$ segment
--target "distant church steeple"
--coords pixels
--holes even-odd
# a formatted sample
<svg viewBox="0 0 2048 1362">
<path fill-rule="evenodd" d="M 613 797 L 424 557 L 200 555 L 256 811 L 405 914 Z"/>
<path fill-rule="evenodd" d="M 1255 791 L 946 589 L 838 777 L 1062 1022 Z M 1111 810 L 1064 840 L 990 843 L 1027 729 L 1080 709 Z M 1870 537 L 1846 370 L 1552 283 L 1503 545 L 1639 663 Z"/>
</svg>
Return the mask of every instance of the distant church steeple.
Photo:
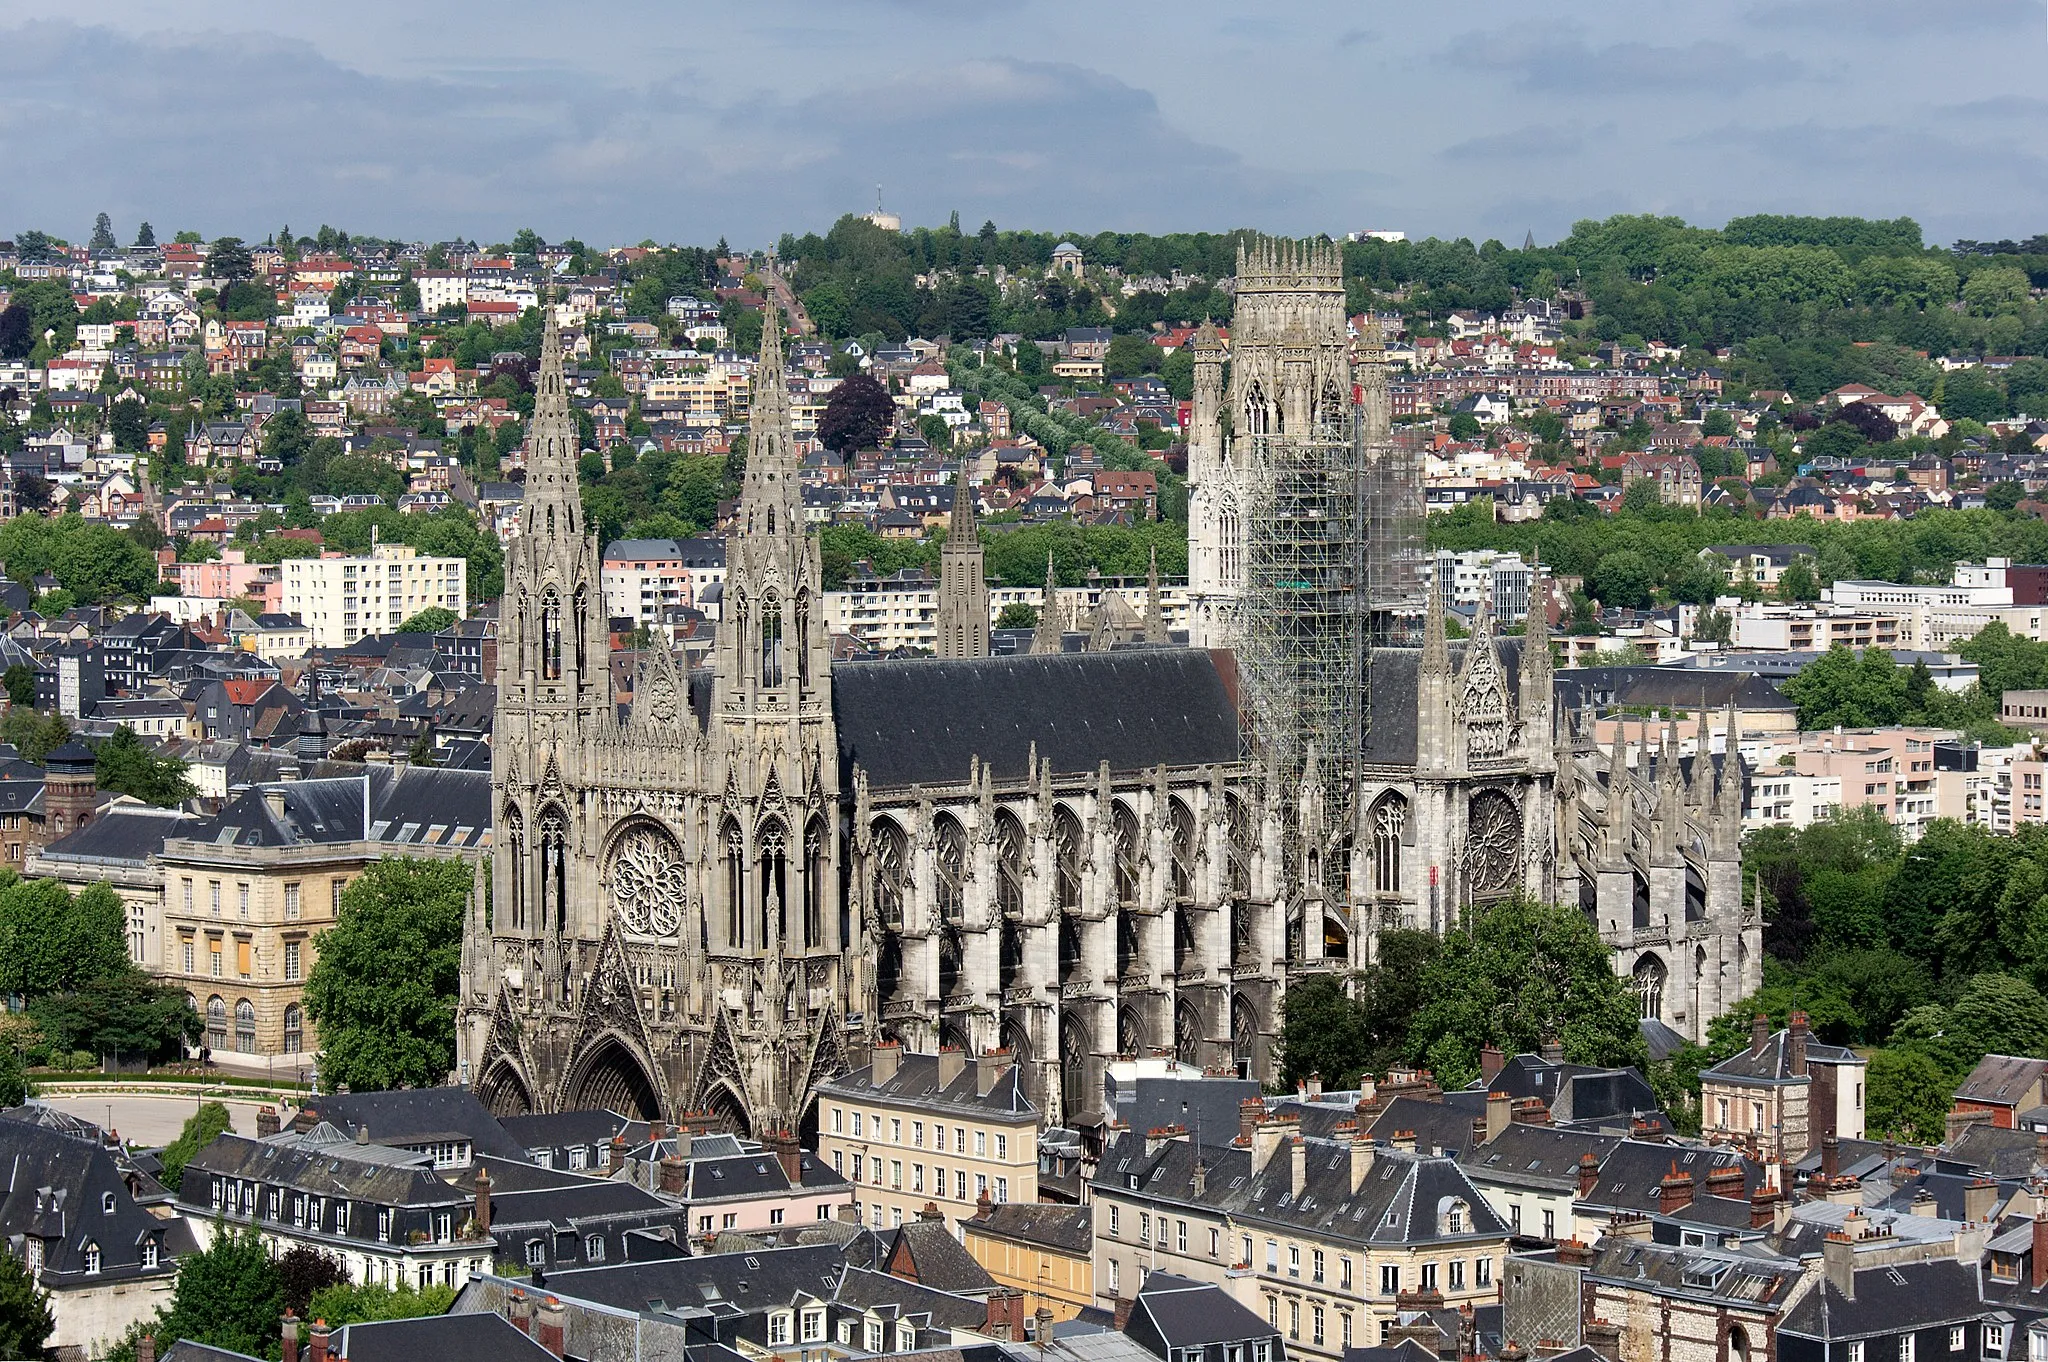
<svg viewBox="0 0 2048 1362">
<path fill-rule="evenodd" d="M 1046 581 L 1042 593 L 1039 616 L 1031 647 L 1032 654 L 1057 654 L 1063 651 L 1064 622 L 1062 618 L 1057 574 L 1052 553 L 1048 552 Z"/>
<path fill-rule="evenodd" d="M 989 595 L 985 575 L 985 553 L 979 541 L 974 508 L 974 492 L 968 480 L 964 459 L 957 475 L 948 533 L 941 554 L 935 654 L 941 658 L 976 658 L 990 655 Z"/>
</svg>

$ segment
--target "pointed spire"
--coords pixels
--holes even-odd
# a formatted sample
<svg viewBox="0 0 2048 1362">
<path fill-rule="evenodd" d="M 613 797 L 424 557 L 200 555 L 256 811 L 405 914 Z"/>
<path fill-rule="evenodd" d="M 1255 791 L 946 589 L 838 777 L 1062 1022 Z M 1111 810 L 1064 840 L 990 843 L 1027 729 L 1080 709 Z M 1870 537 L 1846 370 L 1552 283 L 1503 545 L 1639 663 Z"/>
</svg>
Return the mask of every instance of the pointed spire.
<svg viewBox="0 0 2048 1362">
<path fill-rule="evenodd" d="M 1059 587 L 1053 554 L 1048 550 L 1046 579 L 1041 599 L 1039 618 L 1034 635 L 1031 650 L 1032 654 L 1056 654 L 1062 651 L 1063 624 L 1060 618 Z"/>
<path fill-rule="evenodd" d="M 556 310 L 544 293 L 541 303 L 543 326 L 539 367 L 535 382 L 535 402 L 528 435 L 528 461 L 529 483 L 537 481 L 549 489 L 564 473 L 572 479 L 580 445 L 566 390 L 561 340 Z"/>
<path fill-rule="evenodd" d="M 1169 641 L 1168 633 L 1164 622 L 1157 557 L 1157 548 L 1155 544 L 1151 549 L 1148 565 L 1145 642 L 1163 644 Z"/>
<path fill-rule="evenodd" d="M 974 491 L 969 483 L 967 460 L 963 457 L 958 465 L 949 525 L 947 542 L 949 546 L 977 541 Z"/>
<path fill-rule="evenodd" d="M 1422 674 L 1448 676 L 1451 670 L 1448 641 L 1442 612 L 1433 590 L 1429 593 L 1425 608 L 1424 630 L 1420 661 Z"/>
</svg>

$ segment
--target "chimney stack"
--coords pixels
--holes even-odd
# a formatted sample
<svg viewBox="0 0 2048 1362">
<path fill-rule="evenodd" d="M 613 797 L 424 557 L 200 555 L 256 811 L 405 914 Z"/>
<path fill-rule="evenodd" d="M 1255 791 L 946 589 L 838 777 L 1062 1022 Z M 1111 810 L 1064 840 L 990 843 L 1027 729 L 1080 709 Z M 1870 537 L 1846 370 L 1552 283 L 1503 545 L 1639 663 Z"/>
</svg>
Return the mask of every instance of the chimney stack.
<svg viewBox="0 0 2048 1362">
<path fill-rule="evenodd" d="M 523 1290 L 515 1288 L 511 1293 L 507 1302 L 506 1311 L 509 1322 L 522 1333 L 531 1336 L 533 1307 L 532 1303 Z"/>
<path fill-rule="evenodd" d="M 1555 1036 L 1544 1037 L 1541 1043 L 1539 1053 L 1541 1060 L 1550 1063 L 1562 1063 L 1564 1058 L 1563 1048 L 1560 1040 Z"/>
<path fill-rule="evenodd" d="M 536 1341 L 557 1359 L 565 1358 L 565 1340 L 566 1312 L 558 1298 L 550 1294 L 539 1308 L 536 1317 Z"/>
<path fill-rule="evenodd" d="M 146 1330 L 138 1336 L 135 1350 L 137 1362 L 156 1362 L 156 1346 L 154 1336 Z"/>
<path fill-rule="evenodd" d="M 953 1084 L 960 1076 L 964 1070 L 966 1061 L 965 1055 L 958 1047 L 942 1046 L 937 1055 L 937 1077 L 938 1087 L 942 1092 Z"/>
<path fill-rule="evenodd" d="M 256 1118 L 256 1134 L 259 1139 L 280 1134 L 281 1125 L 278 1113 L 274 1107 L 265 1104 L 259 1108 Z"/>
<path fill-rule="evenodd" d="M 1290 1184 L 1293 1195 L 1298 1202 L 1305 1190 L 1306 1182 L 1306 1142 L 1297 1132 L 1293 1139 L 1290 1154 Z"/>
<path fill-rule="evenodd" d="M 1787 1048 L 1789 1072 L 1795 1076 L 1805 1076 L 1807 1072 L 1807 1044 L 1809 1037 L 1807 1013 L 1795 1010 L 1789 1015 Z"/>
<path fill-rule="evenodd" d="M 1824 1187 L 1833 1185 L 1839 1175 L 1839 1138 L 1832 1134 L 1823 1136 L 1822 1143 L 1821 1176 L 1824 1181 Z"/>
<path fill-rule="evenodd" d="M 1660 1182 L 1658 1190 L 1658 1209 L 1660 1214 L 1672 1215 L 1690 1205 L 1693 1199 L 1694 1183 L 1690 1175 L 1679 1170 L 1674 1159 L 1666 1177 Z"/>
<path fill-rule="evenodd" d="M 1760 1056 L 1767 1047 L 1771 1033 L 1770 1020 L 1766 1014 L 1757 1013 L 1752 1018 L 1751 1054 Z"/>
<path fill-rule="evenodd" d="M 1763 1229 L 1772 1226 L 1775 1216 L 1776 1192 L 1767 1185 L 1760 1185 L 1750 1198 L 1750 1228 L 1755 1229 Z"/>
<path fill-rule="evenodd" d="M 1829 1234 L 1823 1244 L 1823 1259 L 1826 1278 L 1844 1298 L 1851 1301 L 1855 1300 L 1854 1261 L 1854 1242 L 1847 1233 L 1836 1231 Z M 2037 1289 L 2042 1272 L 2036 1269 Z"/>
<path fill-rule="evenodd" d="M 2048 1196 L 2036 1195 L 2034 1205 L 2031 1240 L 2032 1278 L 2033 1289 L 2038 1292 L 2048 1284 Z"/>
<path fill-rule="evenodd" d="M 1126 1330 L 1134 1305 L 1134 1297 L 1120 1295 L 1115 1302 L 1113 1321 L 1113 1327 L 1120 1333 Z"/>
<path fill-rule="evenodd" d="M 1283 1137 L 1288 1131 L 1287 1123 L 1278 1119 L 1262 1119 L 1252 1132 L 1252 1172 L 1255 1177 L 1261 1173 L 1277 1151 Z"/>
<path fill-rule="evenodd" d="M 798 1188 L 802 1186 L 801 1150 L 798 1140 L 794 1133 L 786 1129 L 768 1134 L 764 1141 L 765 1148 L 774 1153 L 791 1188 Z"/>
<path fill-rule="evenodd" d="M 491 1224 L 491 1178 L 486 1168 L 479 1164 L 475 1179 L 473 1217 L 481 1234 L 489 1234 Z"/>
<path fill-rule="evenodd" d="M 660 1161 L 659 1186 L 661 1193 L 672 1196 L 681 1196 L 684 1192 L 686 1161 L 671 1154 Z"/>
<path fill-rule="evenodd" d="M 1487 1094 L 1484 1118 L 1485 1140 L 1489 1143 L 1500 1136 L 1512 1123 L 1514 1115 L 1513 1099 L 1505 1092 Z"/>
<path fill-rule="evenodd" d="M 282 1362 L 298 1362 L 298 1317 L 288 1308 L 282 1318 L 280 1331 L 281 1353 Z"/>
<path fill-rule="evenodd" d="M 1311 1072 L 1306 1079 L 1305 1090 L 1306 1098 L 1311 1101 L 1315 1101 L 1321 1098 L 1323 1090 L 1323 1083 L 1319 1072 Z"/>
<path fill-rule="evenodd" d="M 623 1135 L 615 1134 L 606 1147 L 606 1155 L 603 1171 L 606 1176 L 614 1175 L 624 1167 L 627 1147 Z"/>
<path fill-rule="evenodd" d="M 1249 1147 L 1255 1146 L 1255 1130 L 1265 1118 L 1266 1109 L 1262 1100 L 1255 1098 L 1248 1098 L 1240 1102 L 1240 1123 L 1239 1138 Z"/>
<path fill-rule="evenodd" d="M 1022 1342 L 1024 1338 L 1024 1294 L 1014 1288 L 1000 1287 L 986 1297 L 985 1322 L 987 1335 L 1000 1342 Z"/>
<path fill-rule="evenodd" d="M 1192 1191 L 1198 1201 L 1206 1196 L 1207 1185 L 1207 1164 L 1198 1154 L 1192 1170 Z"/>
<path fill-rule="evenodd" d="M 1376 1150 L 1373 1140 L 1362 1130 L 1353 1135 L 1350 1147 L 1350 1191 L 1355 1196 L 1360 1192 L 1370 1175 L 1375 1162 Z"/>
<path fill-rule="evenodd" d="M 324 1319 L 316 1319 L 309 1329 L 307 1358 L 309 1362 L 327 1362 L 328 1355 L 329 1331 Z"/>
<path fill-rule="evenodd" d="M 1581 1199 L 1589 1198 L 1597 1186 L 1599 1174 L 1599 1163 L 1593 1152 L 1587 1151 L 1581 1155 L 1577 1168 L 1577 1196 Z"/>
<path fill-rule="evenodd" d="M 1010 1072 L 1012 1067 L 1011 1052 L 1007 1049 L 990 1049 L 976 1063 L 976 1081 L 977 1097 L 986 1098 Z"/>
<path fill-rule="evenodd" d="M 1973 1223 L 1981 1223 L 1988 1220 L 1997 1202 L 1998 1186 L 1994 1180 L 1980 1176 L 1971 1180 L 1964 1189 L 1964 1218 Z"/>
<path fill-rule="evenodd" d="M 897 1072 L 902 1051 L 899 1042 L 887 1041 L 875 1045 L 871 1055 L 871 1083 L 877 1087 L 893 1080 Z"/>
<path fill-rule="evenodd" d="M 1489 1043 L 1480 1051 L 1480 1063 L 1483 1082 L 1489 1086 L 1504 1068 L 1505 1055 L 1499 1046 Z"/>
</svg>

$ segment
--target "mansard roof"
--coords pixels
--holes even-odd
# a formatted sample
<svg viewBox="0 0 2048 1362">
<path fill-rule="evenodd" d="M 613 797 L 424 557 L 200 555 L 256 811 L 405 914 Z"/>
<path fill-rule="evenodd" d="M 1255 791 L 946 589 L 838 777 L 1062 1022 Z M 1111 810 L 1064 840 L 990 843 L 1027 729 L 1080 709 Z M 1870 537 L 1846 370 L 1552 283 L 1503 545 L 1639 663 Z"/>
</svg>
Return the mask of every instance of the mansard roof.
<svg viewBox="0 0 2048 1362">
<path fill-rule="evenodd" d="M 1217 655 L 1195 649 L 1149 648 L 1097 653 L 846 663 L 833 668 L 832 689 L 842 772 L 861 765 L 875 788 L 965 783 L 974 757 L 988 764 L 997 781 L 1025 781 L 1032 747 L 1059 775 L 1091 774 L 1105 761 L 1115 772 L 1234 763 L 1240 750 L 1236 707 Z"/>
</svg>

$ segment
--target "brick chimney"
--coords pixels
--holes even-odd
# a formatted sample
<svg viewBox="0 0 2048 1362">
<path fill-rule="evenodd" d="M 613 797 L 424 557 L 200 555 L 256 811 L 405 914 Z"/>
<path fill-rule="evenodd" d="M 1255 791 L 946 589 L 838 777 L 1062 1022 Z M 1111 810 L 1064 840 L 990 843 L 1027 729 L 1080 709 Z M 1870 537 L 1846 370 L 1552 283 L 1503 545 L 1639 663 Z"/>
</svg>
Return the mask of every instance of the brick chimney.
<svg viewBox="0 0 2048 1362">
<path fill-rule="evenodd" d="M 958 1047 L 942 1046 L 938 1052 L 937 1063 L 937 1077 L 938 1087 L 942 1091 L 948 1088 L 958 1079 L 965 1069 L 966 1057 Z"/>
<path fill-rule="evenodd" d="M 280 1332 L 281 1354 L 282 1362 L 297 1362 L 299 1349 L 298 1330 L 299 1321 L 295 1313 L 287 1309 L 282 1318 Z"/>
<path fill-rule="evenodd" d="M 1375 1162 L 1376 1150 L 1374 1141 L 1361 1130 L 1352 1137 L 1349 1153 L 1349 1184 L 1352 1195 L 1358 1194 L 1371 1174 Z"/>
<path fill-rule="evenodd" d="M 324 1319 L 316 1319 L 309 1328 L 307 1357 L 309 1362 L 327 1362 L 328 1356 L 329 1331 Z"/>
<path fill-rule="evenodd" d="M 658 1119 L 648 1122 L 648 1138 L 650 1143 L 656 1143 L 664 1139 L 668 1134 L 668 1127 L 665 1122 Z"/>
<path fill-rule="evenodd" d="M 1413 1129 L 1397 1129 L 1392 1133 L 1391 1147 L 1396 1150 L 1411 1153 L 1416 1152 L 1416 1135 Z"/>
<path fill-rule="evenodd" d="M 479 1165 L 475 1176 L 473 1217 L 480 1233 L 488 1234 L 491 1226 L 491 1178 L 486 1168 Z"/>
<path fill-rule="evenodd" d="M 1787 1033 L 1787 1055 L 1789 1072 L 1795 1076 L 1805 1076 L 1807 1072 L 1807 1045 L 1809 1037 L 1808 1016 L 1802 1011 L 1794 1011 L 1789 1015 Z"/>
<path fill-rule="evenodd" d="M 540 1306 L 536 1314 L 535 1331 L 536 1341 L 557 1359 L 565 1358 L 566 1311 L 557 1297 L 550 1294 Z"/>
<path fill-rule="evenodd" d="M 2032 1280 L 2033 1290 L 2038 1291 L 2048 1284 L 2048 1196 L 2036 1195 L 2033 1214 L 2031 1242 Z"/>
<path fill-rule="evenodd" d="M 1145 1153 L 1148 1158 L 1155 1156 L 1164 1146 L 1186 1133 L 1186 1128 L 1177 1124 L 1153 1127 L 1147 1131 L 1145 1139 Z"/>
<path fill-rule="evenodd" d="M 275 1108 L 266 1105 L 259 1108 L 256 1118 L 256 1132 L 258 1139 L 279 1134 L 281 1127 L 279 1116 Z"/>
<path fill-rule="evenodd" d="M 626 1160 L 627 1145 L 622 1135 L 615 1134 L 606 1147 L 606 1155 L 603 1171 L 608 1177 L 622 1169 Z"/>
<path fill-rule="evenodd" d="M 801 1149 L 796 1134 L 786 1129 L 768 1134 L 763 1141 L 765 1148 L 775 1155 L 789 1184 L 793 1188 L 802 1186 Z"/>
<path fill-rule="evenodd" d="M 1690 1174 L 1681 1172 L 1673 1161 L 1669 1172 L 1658 1186 L 1658 1208 L 1660 1214 L 1670 1215 L 1690 1205 L 1693 1199 L 1694 1184 Z"/>
<path fill-rule="evenodd" d="M 871 1083 L 877 1086 L 891 1082 L 897 1073 L 902 1050 L 899 1043 L 892 1040 L 875 1045 L 871 1054 Z"/>
<path fill-rule="evenodd" d="M 1555 1036 L 1547 1036 L 1540 1042 L 1539 1055 L 1542 1060 L 1549 1063 L 1562 1063 L 1564 1057 L 1563 1048 L 1560 1040 Z"/>
<path fill-rule="evenodd" d="M 1590 1266 L 1595 1256 L 1592 1247 L 1574 1237 L 1559 1242 L 1556 1247 L 1556 1259 L 1562 1265 L 1582 1267 Z"/>
<path fill-rule="evenodd" d="M 1255 1145 L 1254 1133 L 1258 1125 L 1265 1119 L 1266 1109 L 1262 1099 L 1248 1098 L 1240 1102 L 1240 1124 L 1239 1137 L 1249 1148 Z"/>
<path fill-rule="evenodd" d="M 156 1362 L 156 1345 L 154 1337 L 146 1330 L 137 1337 L 135 1352 L 137 1362 Z"/>
<path fill-rule="evenodd" d="M 1821 1176 L 1824 1181 L 1823 1190 L 1834 1183 L 1839 1175 L 1839 1138 L 1832 1134 L 1823 1136 L 1821 1147 Z"/>
<path fill-rule="evenodd" d="M 1599 1174 L 1599 1163 L 1593 1152 L 1587 1151 L 1581 1155 L 1577 1167 L 1577 1196 L 1581 1199 L 1589 1198 L 1597 1186 Z"/>
<path fill-rule="evenodd" d="M 1124 1296 L 1119 1296 L 1116 1300 L 1114 1309 L 1113 1326 L 1118 1332 L 1123 1332 L 1127 1326 L 1135 1303 L 1134 1297 Z"/>
<path fill-rule="evenodd" d="M 532 1303 L 523 1290 L 514 1288 L 507 1301 L 506 1312 L 509 1322 L 522 1333 L 531 1336 L 532 1326 Z"/>
<path fill-rule="evenodd" d="M 1772 1225 L 1775 1218 L 1775 1204 L 1777 1200 L 1777 1193 L 1768 1186 L 1760 1185 L 1750 1198 L 1750 1228 L 1761 1229 Z"/>
<path fill-rule="evenodd" d="M 1583 1338 L 1586 1346 L 1606 1359 L 1619 1359 L 1621 1330 L 1619 1326 L 1603 1319 L 1594 1319 L 1583 1328 Z"/>
<path fill-rule="evenodd" d="M 1759 1055 L 1767 1048 L 1771 1033 L 1770 1020 L 1766 1014 L 1758 1013 L 1753 1016 L 1750 1054 Z"/>
<path fill-rule="evenodd" d="M 686 1161 L 673 1155 L 669 1155 L 660 1160 L 659 1181 L 659 1188 L 662 1193 L 673 1196 L 681 1196 L 684 1192 Z"/>
<path fill-rule="evenodd" d="M 985 1333 L 999 1342 L 1021 1342 L 1024 1338 L 1024 1294 L 1013 1288 L 1001 1287 L 989 1294 L 986 1300 Z"/>
<path fill-rule="evenodd" d="M 1707 1195 L 1730 1199 L 1743 1197 L 1746 1180 L 1741 1162 L 1731 1162 L 1710 1168 L 1705 1181 L 1705 1190 Z"/>
<path fill-rule="evenodd" d="M 1489 1043 L 1480 1050 L 1481 1073 L 1483 1082 L 1489 1086 L 1504 1068 L 1505 1060 L 1504 1052 L 1496 1045 Z"/>
<path fill-rule="evenodd" d="M 976 1061 L 976 1088 L 978 1097 L 985 1098 L 992 1092 L 1010 1071 L 1013 1065 L 1011 1052 L 1007 1049 L 990 1049 Z"/>
</svg>

